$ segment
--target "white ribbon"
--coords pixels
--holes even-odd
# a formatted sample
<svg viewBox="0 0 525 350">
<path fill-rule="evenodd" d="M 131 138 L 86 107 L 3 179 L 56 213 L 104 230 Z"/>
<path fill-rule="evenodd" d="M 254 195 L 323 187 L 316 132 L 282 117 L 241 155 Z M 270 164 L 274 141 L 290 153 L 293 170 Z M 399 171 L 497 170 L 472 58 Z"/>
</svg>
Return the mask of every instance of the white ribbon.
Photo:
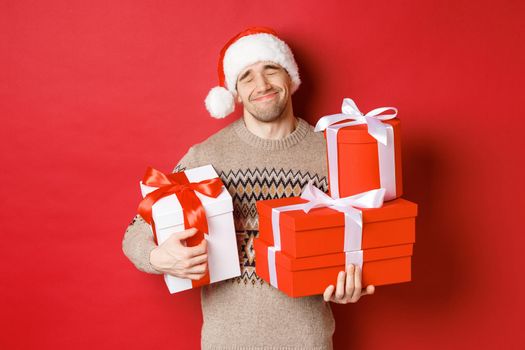
<svg viewBox="0 0 525 350">
<path fill-rule="evenodd" d="M 344 235 L 344 249 L 346 257 L 346 264 L 352 263 L 362 267 L 362 252 L 361 248 L 363 223 L 362 218 L 362 212 L 359 208 L 380 208 L 383 204 L 385 189 L 380 189 L 372 190 L 351 196 L 337 199 L 332 198 L 314 186 L 311 180 L 302 191 L 301 198 L 309 201 L 307 202 L 298 204 L 272 208 L 272 227 L 274 242 L 273 246 L 268 247 L 268 261 L 270 280 L 271 285 L 278 288 L 276 267 L 275 260 L 275 253 L 281 250 L 280 217 L 281 212 L 297 210 L 302 210 L 307 213 L 314 208 L 327 207 L 338 211 L 344 213 L 345 220 Z"/>
<path fill-rule="evenodd" d="M 318 122 L 314 130 L 319 131 L 326 130 L 328 156 L 329 176 L 330 189 L 331 195 L 335 198 L 340 198 L 338 175 L 338 159 L 337 136 L 339 129 L 349 126 L 367 124 L 368 129 L 368 133 L 378 141 L 378 150 L 380 181 L 381 188 L 386 189 L 385 200 L 396 199 L 395 160 L 393 127 L 390 125 L 381 121 L 393 119 L 397 116 L 397 108 L 393 107 L 383 107 L 374 109 L 364 115 L 360 111 L 353 100 L 349 98 L 344 98 L 342 106 L 342 113 L 322 117 Z M 353 120 L 349 122 L 334 124 L 345 120 Z M 393 113 L 387 114 L 381 114 L 387 111 L 393 111 Z"/>
<path fill-rule="evenodd" d="M 268 247 L 268 260 L 270 280 L 271 285 L 278 288 L 276 267 L 275 260 L 275 253 L 281 250 L 281 239 L 279 224 L 280 213 L 287 211 L 300 210 L 304 208 L 305 203 L 300 203 L 302 204 L 298 204 L 272 208 L 272 226 L 274 245 Z"/>
<path fill-rule="evenodd" d="M 345 252 L 345 266 L 349 266 L 350 264 L 357 265 L 362 271 L 363 263 L 363 250 L 359 250 L 355 251 Z"/>
</svg>

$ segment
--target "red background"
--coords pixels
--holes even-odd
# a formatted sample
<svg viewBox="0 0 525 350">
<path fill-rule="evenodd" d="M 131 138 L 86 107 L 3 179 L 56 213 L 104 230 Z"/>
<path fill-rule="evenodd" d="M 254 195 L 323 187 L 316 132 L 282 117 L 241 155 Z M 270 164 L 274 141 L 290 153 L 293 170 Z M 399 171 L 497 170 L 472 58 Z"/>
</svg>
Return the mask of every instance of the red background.
<svg viewBox="0 0 525 350">
<path fill-rule="evenodd" d="M 1 219 L 0 348 L 5 349 L 121 349 L 151 349 L 198 348 L 201 322 L 198 290 L 169 296 L 161 278 L 136 271 L 121 252 L 121 238 L 140 198 L 137 182 L 148 164 L 169 172 L 187 148 L 233 121 L 234 117 L 216 122 L 207 115 L 202 102 L 208 90 L 217 83 L 216 58 L 224 42 L 247 25 L 273 26 L 295 51 L 304 83 L 294 98 L 295 113 L 314 124 L 321 115 L 338 112 L 343 97 L 353 97 L 363 112 L 379 106 L 398 106 L 402 122 L 405 197 L 420 204 L 412 283 L 379 288 L 375 296 L 363 298 L 358 304 L 333 306 L 337 322 L 335 349 L 357 349 L 525 348 L 522 328 L 524 323 L 523 243 L 521 221 L 525 207 L 523 177 L 524 123 L 518 107 L 522 94 L 524 51 L 520 47 L 524 9 L 523 1 L 321 1 L 270 1 L 260 2 L 226 1 L 191 6 L 185 1 L 0 1 L 0 67 Z"/>
</svg>

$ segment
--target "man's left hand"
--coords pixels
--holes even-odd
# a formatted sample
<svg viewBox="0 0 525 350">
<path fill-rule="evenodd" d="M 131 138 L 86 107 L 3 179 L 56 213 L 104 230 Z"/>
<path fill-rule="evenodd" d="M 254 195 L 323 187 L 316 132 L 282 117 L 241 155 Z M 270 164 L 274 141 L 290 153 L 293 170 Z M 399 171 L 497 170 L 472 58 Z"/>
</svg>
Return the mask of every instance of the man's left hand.
<svg viewBox="0 0 525 350">
<path fill-rule="evenodd" d="M 323 295 L 326 302 L 330 301 L 335 303 L 342 304 L 353 303 L 357 302 L 362 295 L 372 295 L 376 288 L 372 285 L 367 286 L 364 290 L 362 289 L 361 278 L 361 269 L 357 266 L 350 264 L 347 268 L 346 272 L 341 270 L 337 278 L 337 286 L 331 285 L 327 287 Z"/>
</svg>

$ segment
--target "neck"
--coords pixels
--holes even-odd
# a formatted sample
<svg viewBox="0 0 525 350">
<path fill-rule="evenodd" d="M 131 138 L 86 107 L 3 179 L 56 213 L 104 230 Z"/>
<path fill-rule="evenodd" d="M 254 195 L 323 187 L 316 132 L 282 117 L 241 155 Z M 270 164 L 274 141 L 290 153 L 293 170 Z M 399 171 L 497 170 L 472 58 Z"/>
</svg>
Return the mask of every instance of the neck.
<svg viewBox="0 0 525 350">
<path fill-rule="evenodd" d="M 273 140 L 282 139 L 291 134 L 295 129 L 297 124 L 297 120 L 294 115 L 291 103 L 289 102 L 280 117 L 270 122 L 259 121 L 254 117 L 245 109 L 243 117 L 246 128 L 253 134 L 261 138 Z"/>
</svg>

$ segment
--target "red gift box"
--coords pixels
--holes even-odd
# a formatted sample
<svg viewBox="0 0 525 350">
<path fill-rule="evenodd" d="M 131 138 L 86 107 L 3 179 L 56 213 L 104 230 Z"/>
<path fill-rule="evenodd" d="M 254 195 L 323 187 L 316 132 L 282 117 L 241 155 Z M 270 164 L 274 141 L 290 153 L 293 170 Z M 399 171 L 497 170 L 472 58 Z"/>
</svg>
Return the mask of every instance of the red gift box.
<svg viewBox="0 0 525 350">
<path fill-rule="evenodd" d="M 326 208 L 313 208 L 307 213 L 302 210 L 284 211 L 279 214 L 280 249 L 291 257 L 302 257 L 343 252 L 345 236 L 345 214 L 334 209 Z M 415 218 L 417 214 L 417 204 L 403 199 L 397 199 L 392 201 L 385 202 L 381 208 L 361 209 L 363 226 L 362 231 L 361 245 L 356 249 L 366 249 L 411 243 L 415 243 Z M 272 226 L 272 210 L 279 207 L 308 202 L 307 200 L 297 197 L 261 201 L 255 202 L 259 215 L 259 238 L 274 246 L 274 234 Z"/>
<path fill-rule="evenodd" d="M 386 188 L 385 200 L 392 200 L 401 196 L 403 191 L 402 181 L 400 126 L 399 119 L 395 118 L 398 110 L 392 107 L 377 108 L 363 116 L 351 99 L 344 99 L 343 104 L 343 114 L 332 115 L 321 118 L 316 126 L 316 131 L 325 130 L 325 137 L 327 141 L 327 153 L 330 196 L 337 198 L 345 197 L 373 189 L 380 188 Z M 388 110 L 395 110 L 392 114 L 380 114 Z"/>
<path fill-rule="evenodd" d="M 330 285 L 336 285 L 338 272 L 345 270 L 347 255 L 358 252 L 344 252 L 300 258 L 293 258 L 280 251 L 275 252 L 275 280 L 272 282 L 269 264 L 269 256 L 268 251 L 271 246 L 260 238 L 255 238 L 254 243 L 256 262 L 256 272 L 258 276 L 291 297 L 297 297 L 320 294 Z M 413 244 L 404 244 L 393 246 L 362 250 L 362 282 L 363 288 L 369 285 L 377 286 L 411 281 L 411 260 Z"/>
</svg>

